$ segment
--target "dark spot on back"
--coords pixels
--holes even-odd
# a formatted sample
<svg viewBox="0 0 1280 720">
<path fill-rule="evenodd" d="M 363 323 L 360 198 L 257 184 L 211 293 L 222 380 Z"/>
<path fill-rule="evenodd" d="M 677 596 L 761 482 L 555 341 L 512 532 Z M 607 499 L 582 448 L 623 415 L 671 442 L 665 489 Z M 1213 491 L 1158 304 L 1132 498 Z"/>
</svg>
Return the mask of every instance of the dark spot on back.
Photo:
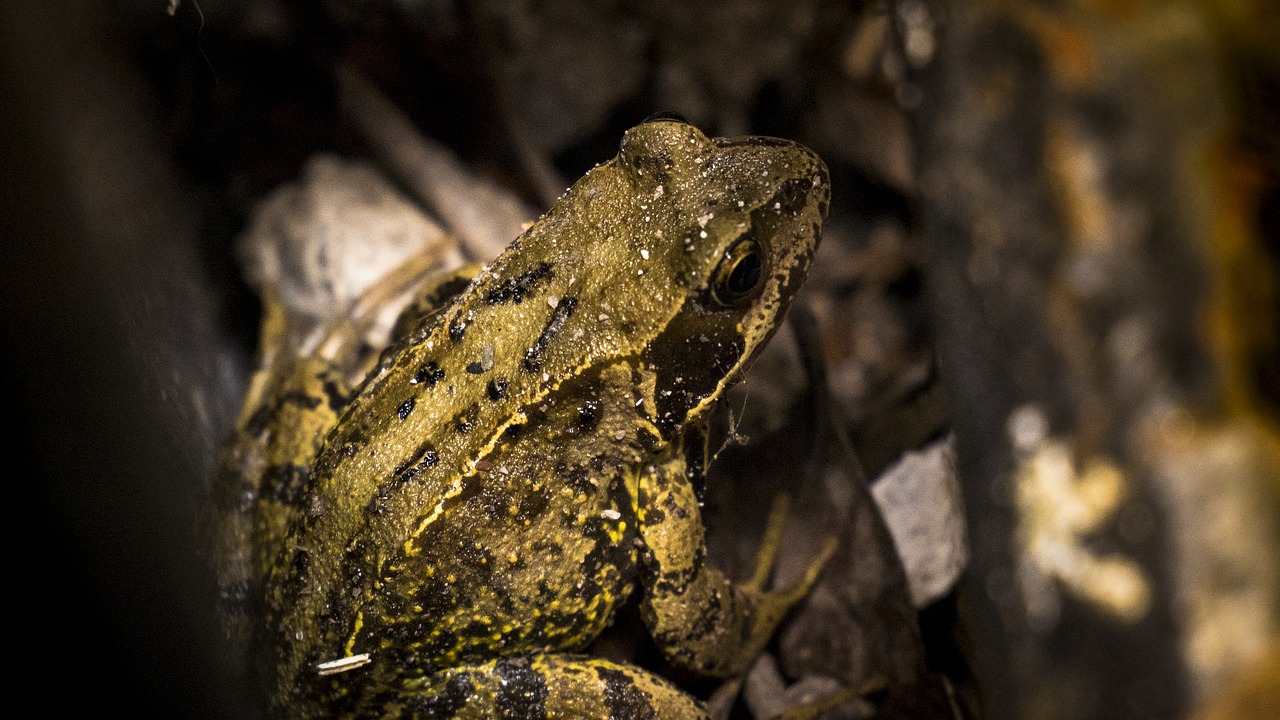
<svg viewBox="0 0 1280 720">
<path fill-rule="evenodd" d="M 595 427 L 599 420 L 600 408 L 599 400 L 591 399 L 586 401 L 578 407 L 578 413 L 575 421 L 577 426 L 581 428 L 588 429 Z"/>
<path fill-rule="evenodd" d="M 464 337 L 466 329 L 469 323 L 468 320 L 464 320 L 460 318 L 456 318 L 449 322 L 448 333 L 450 340 L 456 343 L 460 341 Z"/>
<path fill-rule="evenodd" d="M 369 513 L 373 515 L 380 515 L 385 511 L 388 503 L 401 486 L 415 479 L 424 471 L 436 465 L 439 460 L 439 454 L 430 442 L 425 442 L 417 448 L 412 456 L 396 468 L 391 477 L 379 484 L 365 509 Z"/>
<path fill-rule="evenodd" d="M 397 409 L 397 414 L 400 420 L 404 420 L 411 414 L 415 406 L 415 399 L 411 397 L 403 402 Z"/>
<path fill-rule="evenodd" d="M 497 401 L 506 397 L 508 384 L 507 379 L 500 377 L 496 377 L 488 383 L 486 390 L 489 398 L 493 401 Z"/>
<path fill-rule="evenodd" d="M 503 280 L 484 295 L 484 301 L 490 305 L 498 305 L 510 302 L 518 305 L 547 280 L 554 276 L 552 263 L 543 262 L 536 268 L 524 271 L 515 277 Z"/>
<path fill-rule="evenodd" d="M 634 156 L 632 160 L 632 166 L 641 173 L 653 177 L 658 184 L 667 184 L 670 180 L 670 168 L 675 164 L 669 154 L 660 152 L 655 154 Z"/>
<path fill-rule="evenodd" d="M 368 514 L 376 516 L 381 515 L 386 511 L 388 503 L 395 493 L 395 489 L 400 484 L 390 481 L 382 483 L 377 487 L 373 496 L 365 506 L 365 510 Z"/>
<path fill-rule="evenodd" d="M 654 526 L 661 524 L 665 519 L 666 515 L 661 509 L 655 506 L 651 506 L 646 510 L 645 517 L 645 525 Z"/>
<path fill-rule="evenodd" d="M 450 583 L 439 577 L 429 577 L 423 579 L 419 588 L 414 594 L 414 603 L 423 608 L 422 616 L 430 618 L 437 618 L 454 610 L 461 605 L 463 598 L 460 594 L 462 591 L 456 584 Z"/>
<path fill-rule="evenodd" d="M 423 442 L 405 462 L 398 466 L 391 479 L 399 485 L 414 479 L 421 472 L 437 464 L 439 457 L 435 447 L 429 442 Z"/>
<path fill-rule="evenodd" d="M 410 379 L 410 384 L 425 384 L 430 388 L 445 378 L 445 372 L 435 361 L 426 361 L 419 369 L 412 379 Z"/>
<path fill-rule="evenodd" d="M 572 316 L 576 308 L 577 298 L 563 297 L 556 306 L 534 345 L 526 350 L 524 358 L 524 366 L 526 370 L 535 371 L 541 367 L 542 355 L 549 343 L 559 334 L 568 318 Z"/>
</svg>

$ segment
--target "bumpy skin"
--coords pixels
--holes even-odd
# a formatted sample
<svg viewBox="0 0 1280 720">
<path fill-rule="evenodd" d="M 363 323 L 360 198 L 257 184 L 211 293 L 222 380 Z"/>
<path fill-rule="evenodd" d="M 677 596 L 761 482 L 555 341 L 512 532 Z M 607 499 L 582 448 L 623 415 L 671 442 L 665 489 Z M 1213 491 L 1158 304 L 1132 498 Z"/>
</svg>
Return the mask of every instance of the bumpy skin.
<svg viewBox="0 0 1280 720">
<path fill-rule="evenodd" d="M 617 158 L 593 169 L 454 299 L 401 328 L 405 336 L 371 373 L 316 450 L 300 492 L 287 503 L 272 505 L 270 530 L 247 538 L 268 561 L 255 576 L 266 620 L 257 640 L 273 713 L 294 718 L 384 712 L 426 717 L 484 717 L 515 712 L 500 691 L 483 689 L 514 668 L 556 690 L 529 717 L 573 717 L 581 698 L 598 697 L 599 717 L 619 716 L 614 705 L 697 715 L 696 705 L 645 671 L 553 654 L 581 649 L 601 631 L 638 576 L 645 591 L 645 618 L 671 657 L 698 670 L 723 675 L 742 671 L 805 587 L 770 593 L 734 585 L 703 563 L 702 522 L 684 461 L 711 407 L 777 327 L 811 260 L 830 193 L 826 170 L 815 154 L 793 143 L 765 138 L 709 139 L 687 124 L 660 120 L 629 130 Z M 464 668 L 471 692 L 457 707 L 459 674 Z M 245 523 L 226 518 L 223 547 Z M 356 657 L 339 673 L 328 663 Z"/>
<path fill-rule="evenodd" d="M 265 371 L 256 389 L 260 397 L 252 413 L 246 413 L 219 455 L 212 492 L 205 509 L 203 531 L 210 549 L 220 592 L 220 609 L 234 647 L 242 652 L 247 646 L 255 617 L 261 616 L 261 588 L 264 570 L 272 563 L 287 534 L 294 507 L 310 477 L 311 463 L 349 397 L 341 372 L 330 362 L 319 357 L 301 359 L 288 364 L 288 371 L 281 374 Z"/>
<path fill-rule="evenodd" d="M 494 717 L 515 718 L 609 718 L 613 720 L 683 720 L 706 719 L 705 712 L 698 703 L 660 678 L 633 668 L 602 660 L 560 655 L 538 655 L 531 657 L 506 658 L 482 664 L 451 668 L 429 678 L 409 683 L 401 696 L 367 708 L 363 716 L 391 718 L 456 718 L 460 720 L 489 720 Z"/>
<path fill-rule="evenodd" d="M 403 292 L 402 275 L 418 273 L 420 262 L 414 257 L 361 297 L 350 314 L 317 343 L 335 352 L 299 357 L 293 351 L 285 309 L 272 291 L 265 292 L 259 363 L 234 432 L 222 448 L 202 515 L 200 528 L 219 589 L 220 612 L 232 647 L 239 656 L 246 652 L 255 619 L 261 616 L 263 578 L 282 546 L 321 444 L 351 397 L 346 377 L 366 375 L 372 362 L 361 339 L 378 312 L 377 298 Z M 472 265 L 429 277 L 417 287 L 415 300 L 404 310 L 396 335 L 407 337 L 429 323 L 432 316 L 457 296 L 480 270 Z"/>
</svg>

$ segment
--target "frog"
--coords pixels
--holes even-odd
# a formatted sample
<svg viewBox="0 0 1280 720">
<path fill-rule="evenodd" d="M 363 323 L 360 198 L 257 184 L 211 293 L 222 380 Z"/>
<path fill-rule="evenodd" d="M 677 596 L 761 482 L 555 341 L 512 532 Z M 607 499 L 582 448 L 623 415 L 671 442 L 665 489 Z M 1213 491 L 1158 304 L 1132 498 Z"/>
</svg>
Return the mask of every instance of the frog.
<svg viewBox="0 0 1280 720">
<path fill-rule="evenodd" d="M 271 717 L 707 717 L 704 705 L 663 678 L 635 665 L 581 654 L 635 592 L 650 637 L 671 661 L 706 676 L 727 678 L 742 673 L 764 647 L 788 611 L 808 593 L 835 547 L 829 541 L 790 586 L 768 588 L 782 512 L 773 513 L 752 579 L 738 584 L 707 563 L 699 484 L 709 456 L 707 425 L 712 412 L 779 327 L 812 262 L 830 200 L 830 176 L 818 155 L 794 141 L 758 136 L 711 138 L 680 118 L 658 117 L 625 131 L 616 157 L 591 169 L 489 264 L 429 281 L 396 325 L 395 339 L 353 388 L 345 384 L 352 371 L 331 357 L 301 357 L 260 386 L 224 454 L 208 511 L 213 551 L 223 598 L 233 600 L 261 678 Z"/>
</svg>

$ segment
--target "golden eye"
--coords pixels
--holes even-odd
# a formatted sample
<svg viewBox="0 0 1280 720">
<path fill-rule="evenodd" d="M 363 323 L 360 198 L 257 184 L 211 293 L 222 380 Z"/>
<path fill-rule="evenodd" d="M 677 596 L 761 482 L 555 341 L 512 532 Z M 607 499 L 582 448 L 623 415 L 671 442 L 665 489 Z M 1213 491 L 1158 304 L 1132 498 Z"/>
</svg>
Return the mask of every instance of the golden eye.
<svg viewBox="0 0 1280 720">
<path fill-rule="evenodd" d="M 750 238 L 744 238 L 735 243 L 725 254 L 715 271 L 711 291 L 713 299 L 719 304 L 726 307 L 736 305 L 752 295 L 762 285 L 763 273 L 763 264 L 758 243 Z"/>
</svg>

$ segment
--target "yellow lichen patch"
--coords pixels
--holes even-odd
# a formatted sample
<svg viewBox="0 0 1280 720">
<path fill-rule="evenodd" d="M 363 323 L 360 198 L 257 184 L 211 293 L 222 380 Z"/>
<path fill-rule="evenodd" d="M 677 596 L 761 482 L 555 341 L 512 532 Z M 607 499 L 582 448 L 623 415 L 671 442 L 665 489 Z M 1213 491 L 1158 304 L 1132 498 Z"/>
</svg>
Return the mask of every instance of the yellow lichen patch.
<svg viewBox="0 0 1280 720">
<path fill-rule="evenodd" d="M 1152 604 L 1150 582 L 1136 561 L 1118 554 L 1100 555 L 1085 546 L 1086 537 L 1115 515 L 1126 493 L 1127 480 L 1120 469 L 1103 457 L 1093 457 L 1084 462 L 1080 471 L 1067 443 L 1037 432 L 1030 435 L 1014 437 L 1021 457 L 1015 477 L 1018 548 L 1022 556 L 1020 578 L 1029 618 L 1038 625 L 1048 625 L 1056 620 L 1059 601 L 1053 579 L 1075 596 L 1124 621 L 1134 622 L 1144 617 Z M 1019 413 L 1039 412 L 1024 408 Z"/>
</svg>

